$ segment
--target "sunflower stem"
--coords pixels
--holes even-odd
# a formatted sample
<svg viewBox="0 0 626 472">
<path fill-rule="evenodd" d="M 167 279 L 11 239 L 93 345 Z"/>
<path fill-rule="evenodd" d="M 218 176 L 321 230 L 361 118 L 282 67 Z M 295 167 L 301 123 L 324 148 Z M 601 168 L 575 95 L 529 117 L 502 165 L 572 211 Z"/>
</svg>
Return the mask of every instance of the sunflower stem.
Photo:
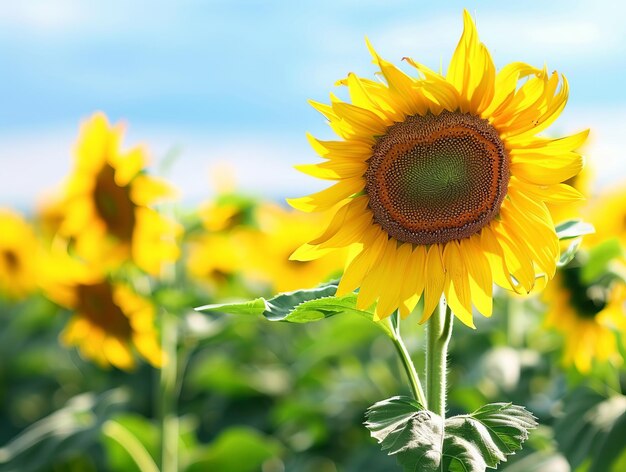
<svg viewBox="0 0 626 472">
<path fill-rule="evenodd" d="M 393 342 L 406 374 L 414 397 L 422 406 L 427 407 L 425 394 L 420 381 L 419 376 L 416 370 L 411 357 L 401 336 L 400 329 L 400 318 L 396 310 L 389 319 Z"/>
<path fill-rule="evenodd" d="M 442 297 L 440 303 L 435 309 L 428 322 L 427 331 L 426 360 L 426 371 L 427 405 L 429 410 L 439 415 L 445 419 L 446 403 L 447 369 L 447 350 L 452 331 L 453 319 L 452 313 L 446 302 L 444 297 Z"/>
<path fill-rule="evenodd" d="M 161 472 L 176 472 L 178 468 L 178 445 L 179 427 L 177 411 L 177 381 L 178 371 L 177 344 L 178 338 L 176 317 L 165 310 L 162 310 L 162 348 L 165 359 L 160 372 L 159 391 L 159 399 L 161 426 L 161 441 L 162 445 Z"/>
<path fill-rule="evenodd" d="M 102 427 L 103 434 L 117 442 L 129 455 L 133 460 L 141 472 L 160 472 L 152 457 L 134 434 L 118 422 L 111 420 L 107 420 Z"/>
</svg>

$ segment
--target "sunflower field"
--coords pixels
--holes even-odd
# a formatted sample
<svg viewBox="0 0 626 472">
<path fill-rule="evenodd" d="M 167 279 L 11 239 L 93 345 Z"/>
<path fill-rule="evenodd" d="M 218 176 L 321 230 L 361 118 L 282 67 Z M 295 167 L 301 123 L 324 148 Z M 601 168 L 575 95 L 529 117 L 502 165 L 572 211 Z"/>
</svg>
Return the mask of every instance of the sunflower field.
<svg viewBox="0 0 626 472">
<path fill-rule="evenodd" d="M 581 77 L 569 84 L 565 73 L 514 58 L 500 64 L 506 42 L 489 44 L 480 31 L 493 20 L 494 6 L 472 11 L 453 5 L 432 11 L 432 48 L 440 36 L 459 38 L 440 65 L 408 57 L 392 62 L 379 53 L 375 35 L 360 44 L 374 67 L 338 77 L 329 99 L 309 101 L 323 127 L 307 135 L 310 153 L 291 156 L 279 165 L 257 146 L 246 147 L 244 133 L 225 136 L 244 156 L 223 152 L 199 198 L 188 198 L 186 186 L 200 170 L 187 166 L 184 146 L 161 154 L 151 151 L 151 131 L 145 138 L 119 105 L 104 101 L 72 119 L 72 141 L 63 142 L 63 172 L 46 173 L 45 154 L 20 171 L 19 183 L 5 177 L 0 202 L 0 472 L 68 471 L 195 472 L 481 472 L 495 469 L 510 472 L 624 472 L 626 466 L 626 179 L 612 160 L 612 182 L 602 179 L 593 119 L 559 121 Z M 0 22 L 30 21 L 54 41 L 65 21 L 93 17 L 80 3 L 55 1 L 51 10 L 42 2 L 0 10 Z M 228 13 L 227 3 L 200 2 L 193 8 L 227 18 L 223 48 L 240 33 L 227 33 L 241 14 L 243 24 L 286 14 L 283 6 L 250 4 L 246 13 Z M 239 76 L 235 93 L 222 89 L 211 96 L 220 119 L 243 125 L 249 118 L 236 104 L 257 78 Z M 430 48 L 399 49 L 413 43 L 410 30 L 399 26 L 388 35 L 404 41 L 380 41 L 395 57 Z M 289 73 L 268 50 L 260 74 Z M 289 105 L 279 99 L 284 121 L 301 130 L 316 126 L 289 114 Z M 121 101 L 129 107 L 153 86 L 148 80 Z M 260 129 L 272 122 L 272 108 L 263 104 L 254 126 Z M 239 173 L 272 180 L 258 187 L 238 183 Z M 354 9 L 375 16 L 378 6 L 336 6 L 338 16 Z M 165 25 L 178 22 L 177 10 L 154 9 Z M 314 7 L 288 10 L 304 26 Z M 45 150 L 44 136 L 34 135 L 23 149 Z M 16 62 L 8 75 L 19 92 L 19 68 L 29 62 Z M 186 54 L 172 28 L 170 38 L 176 57 Z M 24 189 L 30 200 L 11 201 L 10 188 Z M 216 60 L 214 74 L 225 74 L 231 59 Z M 0 119 L 11 135 L 11 120 L 21 120 L 21 111 Z M 259 93 L 242 101 L 252 109 L 265 99 Z M 317 98 L 329 91 L 330 82 L 312 89 Z M 411 19 L 420 15 L 406 3 L 398 2 Z M 3 169 L 10 177 L 11 158 L 0 157 Z M 555 38 L 537 33 L 538 45 Z M 299 172 L 308 176 L 282 187 Z M 341 71 L 359 67 L 342 61 Z M 159 49 L 161 31 L 151 36 Z M 252 28 L 270 35 L 270 27 Z M 42 179 L 47 190 L 33 188 Z"/>
</svg>

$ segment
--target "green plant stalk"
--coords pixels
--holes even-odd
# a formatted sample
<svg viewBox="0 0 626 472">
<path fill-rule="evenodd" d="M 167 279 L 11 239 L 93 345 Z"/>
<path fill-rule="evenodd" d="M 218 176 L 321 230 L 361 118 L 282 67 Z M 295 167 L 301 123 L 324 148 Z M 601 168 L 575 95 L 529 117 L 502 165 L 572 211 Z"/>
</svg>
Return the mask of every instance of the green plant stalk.
<svg viewBox="0 0 626 472">
<path fill-rule="evenodd" d="M 419 376 L 416 370 L 410 355 L 402 339 L 400 331 L 400 318 L 397 311 L 389 318 L 389 322 L 391 329 L 391 338 L 402 364 L 408 378 L 412 393 L 414 397 L 423 407 L 427 408 L 426 397 L 420 381 Z"/>
<path fill-rule="evenodd" d="M 428 322 L 427 329 L 426 360 L 426 375 L 427 405 L 429 410 L 439 415 L 445 419 L 447 378 L 447 350 L 452 331 L 453 315 L 443 296 L 442 297 L 440 303 L 435 309 Z"/>
<path fill-rule="evenodd" d="M 134 461 L 141 472 L 159 472 L 158 468 L 151 456 L 138 439 L 127 429 L 119 423 L 112 420 L 107 420 L 102 427 L 103 434 L 117 442 L 129 455 Z"/>
<path fill-rule="evenodd" d="M 178 447 L 179 425 L 177 410 L 177 377 L 178 373 L 177 344 L 178 338 L 176 317 L 162 309 L 161 345 L 165 358 L 165 362 L 160 371 L 159 386 L 159 405 L 160 409 L 162 454 L 161 459 L 161 472 L 178 472 Z"/>
</svg>

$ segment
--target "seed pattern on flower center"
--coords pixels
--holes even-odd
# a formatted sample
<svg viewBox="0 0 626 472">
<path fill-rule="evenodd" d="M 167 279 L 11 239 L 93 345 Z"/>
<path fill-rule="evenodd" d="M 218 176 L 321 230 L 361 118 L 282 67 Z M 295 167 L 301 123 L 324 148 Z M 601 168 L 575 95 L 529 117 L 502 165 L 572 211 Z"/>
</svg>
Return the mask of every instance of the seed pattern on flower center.
<svg viewBox="0 0 626 472">
<path fill-rule="evenodd" d="M 497 131 L 485 120 L 470 114 L 444 111 L 440 114 L 414 115 L 389 127 L 385 135 L 378 138 L 366 172 L 366 190 L 375 221 L 397 240 L 421 245 L 446 242 L 471 236 L 490 222 L 498 213 L 508 187 L 509 175 L 509 157 Z"/>
</svg>

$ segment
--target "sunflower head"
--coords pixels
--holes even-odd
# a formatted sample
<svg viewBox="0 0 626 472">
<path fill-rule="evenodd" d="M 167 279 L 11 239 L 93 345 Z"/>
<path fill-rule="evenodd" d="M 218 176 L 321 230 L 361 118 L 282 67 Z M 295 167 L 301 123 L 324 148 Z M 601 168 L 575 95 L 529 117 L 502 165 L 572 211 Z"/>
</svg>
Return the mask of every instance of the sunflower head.
<svg viewBox="0 0 626 472">
<path fill-rule="evenodd" d="M 35 290 L 38 271 L 37 263 L 39 247 L 33 231 L 31 227 L 22 216 L 12 210 L 0 208 L 0 294 L 15 300 L 23 299 Z"/>
<path fill-rule="evenodd" d="M 60 305 L 72 311 L 72 317 L 61 334 L 61 339 L 64 344 L 77 347 L 83 356 L 104 367 L 112 365 L 121 369 L 131 370 L 135 367 L 135 351 L 152 365 L 159 368 L 162 364 L 163 354 L 159 345 L 157 332 L 154 325 L 155 311 L 152 304 L 125 285 L 111 281 L 102 274 L 102 269 L 87 265 L 64 256 L 52 255 L 46 263 L 44 288 L 48 297 Z"/>
<path fill-rule="evenodd" d="M 173 197 L 173 191 L 168 183 L 146 174 L 147 157 L 144 149 L 136 148 L 126 152 L 120 150 L 123 128 L 119 125 L 111 126 L 103 114 L 97 113 L 83 125 L 80 139 L 76 148 L 74 168 L 64 189 L 64 217 L 60 227 L 60 233 L 72 239 L 75 243 L 77 254 L 87 261 L 113 265 L 131 259 L 144 270 L 157 275 L 163 262 L 171 262 L 179 256 L 175 240 L 180 231 L 177 224 L 165 218 L 153 209 L 153 205 L 164 198 Z"/>
<path fill-rule="evenodd" d="M 564 181 L 576 175 L 582 167 L 582 158 L 575 150 L 585 141 L 587 131 L 569 137 L 553 139 L 537 136 L 559 116 L 569 95 L 565 77 L 522 63 L 509 64 L 497 73 L 487 48 L 480 41 L 471 16 L 464 12 L 464 31 L 444 76 L 411 59 L 405 59 L 417 72 L 411 77 L 380 57 L 367 43 L 384 82 L 363 79 L 352 73 L 338 83 L 348 88 L 351 104 L 331 95 L 331 105 L 311 102 L 326 118 L 339 140 L 323 141 L 310 137 L 313 148 L 325 159 L 324 163 L 298 166 L 303 172 L 324 179 L 338 181 L 332 187 L 309 196 L 290 200 L 291 205 L 303 211 L 330 213 L 330 221 L 323 233 L 297 250 L 291 257 L 310 261 L 337 249 L 353 247 L 338 290 L 339 296 L 359 287 L 358 306 L 364 309 L 376 304 L 375 318 L 384 318 L 397 309 L 406 317 L 424 297 L 423 321 L 429 317 L 443 293 L 458 318 L 472 327 L 472 306 L 488 317 L 492 310 L 492 282 L 521 294 L 533 291 L 536 278 L 554 276 L 560 248 L 548 206 L 576 201 L 582 196 Z"/>
<path fill-rule="evenodd" d="M 626 299 L 626 286 L 620 278 L 604 277 L 597 280 L 588 280 L 579 256 L 558 272 L 554 282 L 543 292 L 542 297 L 548 308 L 546 325 L 553 328 L 564 336 L 564 346 L 563 361 L 565 365 L 574 365 L 581 373 L 588 373 L 595 362 L 611 362 L 616 365 L 622 364 L 623 360 L 618 348 L 617 339 L 626 335 L 626 320 L 624 310 Z"/>
</svg>

